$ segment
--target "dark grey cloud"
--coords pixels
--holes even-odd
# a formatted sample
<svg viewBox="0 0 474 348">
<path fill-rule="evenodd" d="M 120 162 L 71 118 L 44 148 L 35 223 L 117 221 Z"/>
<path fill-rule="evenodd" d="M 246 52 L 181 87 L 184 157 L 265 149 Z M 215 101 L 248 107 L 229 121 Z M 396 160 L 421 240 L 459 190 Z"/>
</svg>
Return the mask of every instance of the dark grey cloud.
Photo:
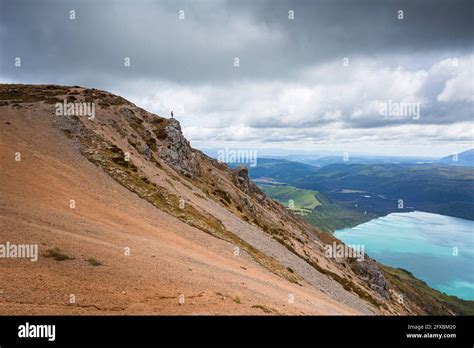
<svg viewBox="0 0 474 348">
<path fill-rule="evenodd" d="M 212 1 L 124 1 L 116 0 L 94 1 L 61 1 L 1 0 L 1 73 L 3 77 L 27 79 L 32 78 L 65 81 L 76 79 L 83 83 L 101 85 L 128 78 L 151 77 L 187 83 L 195 83 L 248 79 L 295 79 L 295 73 L 307 66 L 344 57 L 396 55 L 447 51 L 462 54 L 473 48 L 472 25 L 473 2 L 469 0 L 417 0 L 395 1 L 364 0 L 284 1 L 280 0 Z M 12 62 L 15 56 L 23 59 L 23 69 L 14 69 Z M 123 65 L 123 57 L 131 57 L 132 65 L 126 70 Z M 70 9 L 76 10 L 76 19 L 72 22 L 67 15 Z M 233 57 L 240 57 L 240 69 L 233 66 Z M 185 20 L 178 20 L 178 10 L 185 10 Z M 288 20 L 288 10 L 295 10 L 295 20 Z M 404 10 L 404 20 L 397 19 L 397 10 Z"/>
<path fill-rule="evenodd" d="M 193 141 L 249 141 L 265 143 L 351 143 L 369 141 L 381 145 L 398 139 L 405 144 L 468 142 L 472 134 L 474 50 L 474 2 L 470 0 L 223 0 L 139 0 L 135 1 L 115 0 L 42 0 L 0 0 L 0 81 L 31 83 L 54 83 L 101 88 L 119 94 L 156 113 L 167 115 L 172 108 L 180 118 L 185 134 Z M 388 101 L 420 103 L 420 118 L 402 117 L 384 117 L 380 112 L 380 104 Z M 13 66 L 16 56 L 22 59 L 21 67 Z M 124 67 L 124 57 L 131 58 L 131 67 Z M 342 59 L 348 57 L 351 65 L 343 68 Z M 241 60 L 238 69 L 233 65 L 235 56 Z M 69 10 L 75 10 L 76 19 L 69 19 Z M 185 20 L 179 20 L 179 10 L 184 10 Z M 294 20 L 288 18 L 289 10 L 294 11 Z M 399 10 L 403 11 L 403 21 L 397 18 Z M 287 112 L 294 105 L 294 113 Z"/>
</svg>

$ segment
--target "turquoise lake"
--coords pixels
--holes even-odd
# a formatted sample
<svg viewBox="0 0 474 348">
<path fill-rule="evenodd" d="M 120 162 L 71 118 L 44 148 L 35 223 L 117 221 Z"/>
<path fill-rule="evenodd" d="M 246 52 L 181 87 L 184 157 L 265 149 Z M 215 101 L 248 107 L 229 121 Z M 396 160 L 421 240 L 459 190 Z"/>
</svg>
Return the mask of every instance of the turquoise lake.
<svg viewBox="0 0 474 348">
<path fill-rule="evenodd" d="M 447 294 L 456 296 L 463 299 L 474 300 L 474 222 L 467 220 L 442 215 L 415 211 L 408 213 L 393 213 L 383 217 L 375 219 L 352 228 L 341 229 L 334 232 L 335 236 L 347 244 L 359 244 L 364 245 L 365 251 L 369 256 L 386 265 L 406 269 L 425 282 L 431 287 Z"/>
</svg>

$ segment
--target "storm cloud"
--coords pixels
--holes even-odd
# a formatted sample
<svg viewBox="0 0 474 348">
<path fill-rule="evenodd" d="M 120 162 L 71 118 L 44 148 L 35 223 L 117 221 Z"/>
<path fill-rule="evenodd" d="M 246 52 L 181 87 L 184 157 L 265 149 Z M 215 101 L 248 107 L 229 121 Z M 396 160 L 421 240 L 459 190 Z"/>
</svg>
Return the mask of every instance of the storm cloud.
<svg viewBox="0 0 474 348">
<path fill-rule="evenodd" d="M 0 80 L 4 82 L 52 83 L 100 88 L 119 94 L 156 113 L 167 116 L 172 109 L 182 123 L 185 134 L 196 145 L 222 145 L 231 142 L 259 145 L 269 143 L 282 147 L 327 148 L 342 149 L 357 141 L 361 149 L 384 151 L 384 145 L 399 143 L 414 154 L 427 154 L 426 147 L 437 153 L 462 150 L 472 146 L 473 81 L 474 77 L 473 2 L 468 0 L 406 1 L 348 0 L 314 1 L 216 1 L 58 1 L 0 0 Z M 381 112 L 386 105 L 419 105 L 419 115 Z M 21 58 L 21 67 L 15 66 L 15 58 Z M 123 64 L 129 58 L 130 66 Z"/>
</svg>

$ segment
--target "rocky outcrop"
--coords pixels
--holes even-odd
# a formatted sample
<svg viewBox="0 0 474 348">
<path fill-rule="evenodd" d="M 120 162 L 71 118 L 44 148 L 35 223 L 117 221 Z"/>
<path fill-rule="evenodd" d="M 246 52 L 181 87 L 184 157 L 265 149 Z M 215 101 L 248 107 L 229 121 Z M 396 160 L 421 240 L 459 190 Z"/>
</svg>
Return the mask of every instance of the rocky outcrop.
<svg viewBox="0 0 474 348">
<path fill-rule="evenodd" d="M 235 170 L 235 181 L 237 186 L 245 193 L 249 193 L 250 189 L 250 181 L 248 173 L 248 168 L 243 165 L 239 165 Z"/>
<path fill-rule="evenodd" d="M 248 168 L 242 165 L 233 170 L 225 164 L 211 158 L 192 148 L 182 132 L 180 124 L 176 119 L 166 119 L 148 112 L 105 92 L 78 88 L 34 86 L 8 86 L 0 90 L 0 101 L 17 105 L 41 101 L 40 107 L 49 108 L 66 95 L 77 100 L 98 100 L 98 116 L 93 123 L 83 117 L 54 117 L 53 121 L 90 161 L 96 164 L 119 183 L 163 211 L 194 227 L 240 247 L 270 271 L 292 282 L 299 282 L 303 279 L 313 286 L 322 289 L 336 300 L 364 311 L 366 306 L 393 314 L 406 314 L 405 306 L 409 306 L 411 299 L 418 298 L 417 287 L 402 287 L 396 278 L 390 278 L 374 260 L 367 258 L 361 262 L 325 258 L 323 254 L 324 245 L 334 242 L 334 237 L 319 231 L 283 206 L 267 197 L 250 179 Z M 401 306 L 392 294 L 396 285 L 399 293 L 405 294 L 405 305 Z M 409 313 L 428 312 L 421 307 Z M 186 202 L 185 209 L 180 205 L 183 198 Z M 126 153 L 131 154 L 130 160 L 124 159 Z M 193 180 L 182 180 L 184 175 Z"/>
<path fill-rule="evenodd" d="M 155 132 L 160 132 L 158 138 L 158 148 L 157 153 L 159 157 L 176 170 L 187 177 L 193 178 L 197 176 L 199 172 L 199 166 L 196 155 L 190 145 L 189 141 L 183 135 L 179 121 L 175 119 L 168 119 L 160 125 L 161 129 Z"/>
<path fill-rule="evenodd" d="M 263 202 L 265 196 L 258 186 L 250 180 L 248 173 L 248 168 L 243 165 L 239 165 L 234 171 L 235 182 L 238 187 L 245 193 L 254 196 L 259 202 Z"/>
<path fill-rule="evenodd" d="M 151 158 L 152 152 L 150 148 L 147 144 L 143 144 L 138 150 L 140 154 L 144 156 L 145 159 L 149 161 Z"/>
<path fill-rule="evenodd" d="M 390 298 L 389 284 L 383 272 L 377 264 L 376 262 L 375 262 L 366 255 L 366 259 L 362 261 L 356 261 L 352 260 L 350 263 L 352 270 L 357 274 L 374 290 L 381 296 L 386 299 Z"/>
</svg>

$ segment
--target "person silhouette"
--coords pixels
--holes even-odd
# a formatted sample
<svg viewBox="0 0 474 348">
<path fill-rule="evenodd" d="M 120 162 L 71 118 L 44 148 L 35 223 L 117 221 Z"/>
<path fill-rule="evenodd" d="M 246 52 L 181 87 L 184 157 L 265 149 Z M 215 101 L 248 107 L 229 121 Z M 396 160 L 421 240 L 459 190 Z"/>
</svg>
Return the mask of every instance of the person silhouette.
<svg viewBox="0 0 474 348">
<path fill-rule="evenodd" d="M 171 118 L 174 118 L 174 114 L 172 110 L 171 113 Z"/>
</svg>

